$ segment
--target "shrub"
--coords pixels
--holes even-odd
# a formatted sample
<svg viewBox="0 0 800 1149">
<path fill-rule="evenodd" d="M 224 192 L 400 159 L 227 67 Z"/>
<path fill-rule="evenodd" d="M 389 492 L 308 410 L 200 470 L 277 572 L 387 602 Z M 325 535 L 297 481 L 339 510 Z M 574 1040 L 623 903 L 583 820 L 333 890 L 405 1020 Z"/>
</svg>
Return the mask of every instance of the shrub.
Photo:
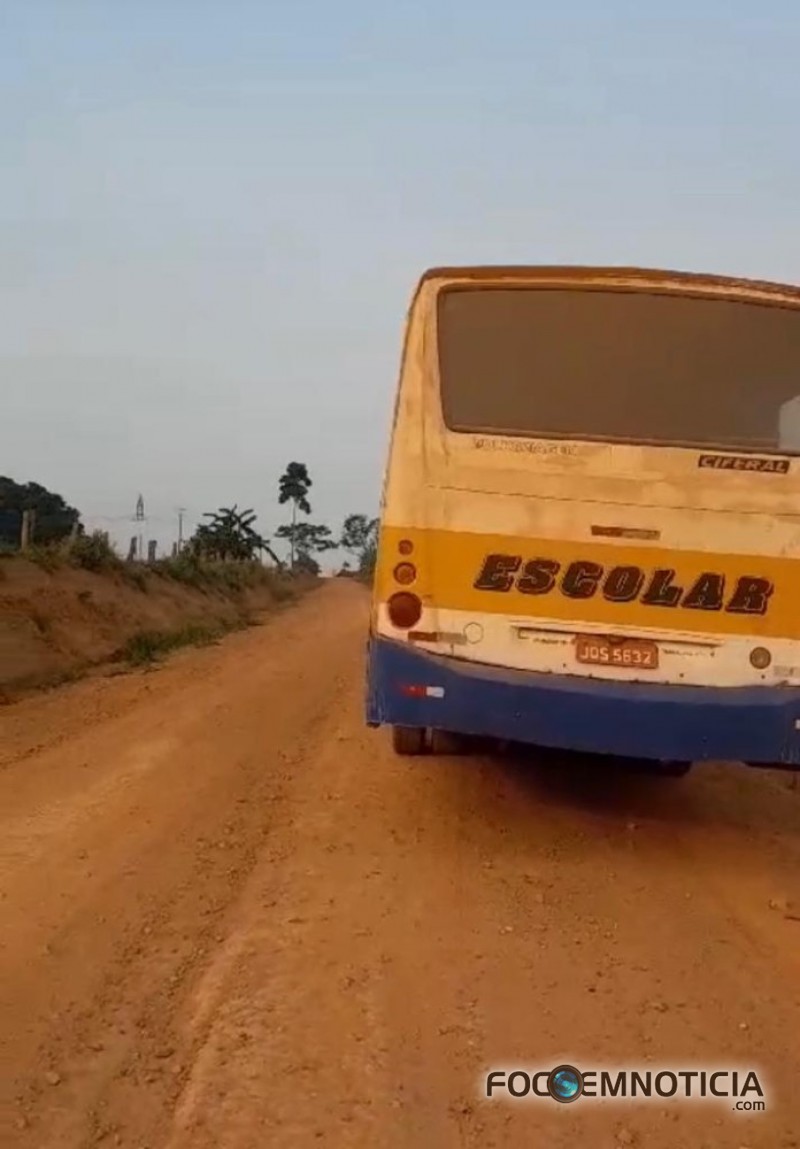
<svg viewBox="0 0 800 1149">
<path fill-rule="evenodd" d="M 147 571 L 132 563 L 125 563 L 123 575 L 125 581 L 132 585 L 142 592 L 146 594 L 149 588 L 148 584 Z"/>
<path fill-rule="evenodd" d="M 53 573 L 55 570 L 59 569 L 63 561 L 63 555 L 61 551 L 55 547 L 51 546 L 43 546 L 33 546 L 24 552 L 20 552 L 22 557 L 49 573 Z"/>
<path fill-rule="evenodd" d="M 184 584 L 202 588 L 207 582 L 205 571 L 206 564 L 196 557 L 193 553 L 186 551 L 175 556 L 159 560 L 152 568 L 155 573 Z"/>
<path fill-rule="evenodd" d="M 291 601 L 295 599 L 299 592 L 299 587 L 288 578 L 277 576 L 271 583 L 270 590 L 273 597 L 277 603 L 281 603 Z"/>
<path fill-rule="evenodd" d="M 124 565 L 110 542 L 107 533 L 100 531 L 95 531 L 87 535 L 80 535 L 70 543 L 67 553 L 72 564 L 80 568 L 99 573 L 123 569 Z"/>
<path fill-rule="evenodd" d="M 237 594 L 247 589 L 268 585 L 271 589 L 287 587 L 292 581 L 290 577 L 256 561 L 217 561 L 200 558 L 191 552 L 187 551 L 176 556 L 160 560 L 152 569 L 159 575 L 203 590 Z M 281 596 L 281 591 L 277 591 L 276 598 Z"/>
</svg>

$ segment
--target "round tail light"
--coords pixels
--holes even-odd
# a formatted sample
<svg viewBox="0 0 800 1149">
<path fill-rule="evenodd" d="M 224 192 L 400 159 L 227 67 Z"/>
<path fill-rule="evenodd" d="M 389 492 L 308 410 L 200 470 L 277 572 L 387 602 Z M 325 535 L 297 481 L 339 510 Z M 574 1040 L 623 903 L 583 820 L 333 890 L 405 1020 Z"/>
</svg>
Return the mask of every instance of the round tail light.
<svg viewBox="0 0 800 1149">
<path fill-rule="evenodd" d="M 755 647 L 750 654 L 750 661 L 753 667 L 758 670 L 765 670 L 770 666 L 772 659 L 771 653 L 767 648 L 761 647 Z"/>
<path fill-rule="evenodd" d="M 422 614 L 422 603 L 417 596 L 408 592 L 398 592 L 390 597 L 387 603 L 387 609 L 390 620 L 394 626 L 400 629 L 410 629 L 418 623 Z"/>
<path fill-rule="evenodd" d="M 393 576 L 396 582 L 406 586 L 411 584 L 415 581 L 417 572 L 415 566 L 409 562 L 401 562 L 396 565 L 393 572 Z"/>
</svg>

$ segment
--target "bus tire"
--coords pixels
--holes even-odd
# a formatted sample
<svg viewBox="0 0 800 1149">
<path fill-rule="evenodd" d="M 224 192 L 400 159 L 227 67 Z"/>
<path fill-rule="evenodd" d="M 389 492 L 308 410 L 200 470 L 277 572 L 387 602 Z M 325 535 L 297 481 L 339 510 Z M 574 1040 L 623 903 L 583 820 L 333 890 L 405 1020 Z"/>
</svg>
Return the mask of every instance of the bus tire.
<svg viewBox="0 0 800 1149">
<path fill-rule="evenodd" d="M 667 778 L 681 778 L 686 776 L 692 768 L 693 762 L 672 761 L 658 762 L 655 768 L 656 776 Z"/>
<path fill-rule="evenodd" d="M 399 755 L 408 756 L 416 756 L 424 753 L 426 748 L 425 728 L 401 726 L 394 725 L 392 729 L 392 743 L 394 752 Z"/>
<path fill-rule="evenodd" d="M 430 749 L 432 754 L 444 756 L 463 755 L 469 751 L 469 742 L 467 737 L 443 730 L 432 729 L 430 737 Z"/>
</svg>

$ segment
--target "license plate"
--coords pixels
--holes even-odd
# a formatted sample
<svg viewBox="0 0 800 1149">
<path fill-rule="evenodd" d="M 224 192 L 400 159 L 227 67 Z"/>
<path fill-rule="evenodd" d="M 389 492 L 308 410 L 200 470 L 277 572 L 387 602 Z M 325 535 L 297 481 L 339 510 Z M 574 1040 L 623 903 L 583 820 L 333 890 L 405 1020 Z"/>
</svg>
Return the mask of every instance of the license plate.
<svg viewBox="0 0 800 1149">
<path fill-rule="evenodd" d="M 655 642 L 633 639 L 621 639 L 613 640 L 604 637 L 584 636 L 576 636 L 576 658 L 579 663 L 642 670 L 656 670 L 659 664 L 659 649 Z"/>
</svg>

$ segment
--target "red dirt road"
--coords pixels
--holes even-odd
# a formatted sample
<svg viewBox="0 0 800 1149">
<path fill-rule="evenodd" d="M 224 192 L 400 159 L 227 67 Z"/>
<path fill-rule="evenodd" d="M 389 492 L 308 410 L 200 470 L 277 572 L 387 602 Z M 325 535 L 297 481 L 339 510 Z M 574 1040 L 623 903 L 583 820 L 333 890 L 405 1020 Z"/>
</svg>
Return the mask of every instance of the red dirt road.
<svg viewBox="0 0 800 1149">
<path fill-rule="evenodd" d="M 344 580 L 328 585 L 258 629 L 234 635 L 218 647 L 182 653 L 158 672 L 80 683 L 0 711 L 0 1037 L 2 1044 L 2 1144 L 5 1148 L 256 1149 L 322 1145 L 399 1149 L 647 1146 L 656 1149 L 782 1149 L 800 1144 L 800 920 L 800 795 L 784 777 L 713 766 L 676 782 L 605 772 L 596 766 L 504 758 L 397 760 L 385 735 L 361 724 L 367 596 Z M 488 1103 L 477 1096 L 480 1074 L 491 1064 L 554 1065 L 562 1059 L 582 1065 L 753 1066 L 769 1086 L 767 1113 L 736 1114 L 730 1104 Z"/>
</svg>

